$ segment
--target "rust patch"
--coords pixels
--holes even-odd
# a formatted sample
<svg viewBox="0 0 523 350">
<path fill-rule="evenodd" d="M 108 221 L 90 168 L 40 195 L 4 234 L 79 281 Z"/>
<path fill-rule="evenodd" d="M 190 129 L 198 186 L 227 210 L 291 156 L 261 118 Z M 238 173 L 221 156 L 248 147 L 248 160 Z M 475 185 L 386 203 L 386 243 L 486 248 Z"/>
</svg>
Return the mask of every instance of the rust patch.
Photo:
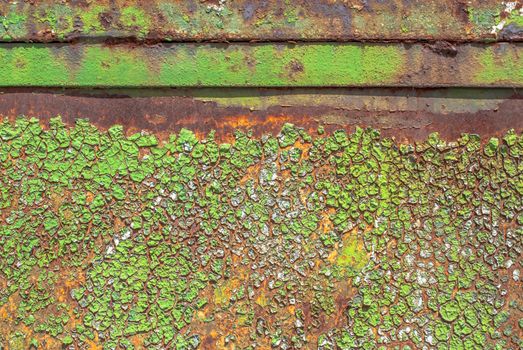
<svg viewBox="0 0 523 350">
<path fill-rule="evenodd" d="M 272 41 L 297 40 L 435 40 L 476 41 L 495 40 L 496 36 L 490 32 L 489 26 L 471 22 L 468 13 L 470 9 L 495 12 L 499 7 L 502 1 L 492 0 L 453 1 L 449 0 L 429 1 L 371 1 L 349 0 L 340 1 L 324 0 L 310 1 L 306 0 L 284 1 L 268 0 L 264 1 L 240 0 L 233 1 L 205 0 L 197 1 L 121 0 L 73 1 L 25 0 L 17 3 L 5 1 L 0 3 L 0 13 L 7 18 L 0 33 L 0 41 L 55 41 L 64 42 L 82 38 L 95 39 L 100 33 L 119 38 L 162 41 L 169 38 L 184 41 L 221 41 L 234 40 L 247 41 L 251 40 Z M 23 18 L 17 18 L 14 14 L 23 14 Z"/>
<path fill-rule="evenodd" d="M 319 125 L 323 125 L 328 133 L 341 128 L 351 132 L 356 126 L 379 129 L 384 136 L 396 138 L 403 141 L 423 141 L 431 132 L 437 132 L 445 139 L 455 139 L 463 133 L 477 133 L 485 137 L 501 135 L 512 128 L 521 133 L 523 126 L 521 115 L 523 104 L 521 96 L 517 94 L 501 103 L 495 110 L 481 110 L 475 113 L 452 113 L 442 114 L 425 111 L 380 111 L 350 110 L 320 105 L 312 107 L 280 106 L 270 106 L 263 110 L 254 110 L 244 107 L 222 107 L 213 102 L 206 102 L 189 97 L 171 96 L 157 96 L 147 97 L 66 95 L 55 93 L 33 93 L 23 90 L 0 94 L 0 116 L 11 118 L 21 115 L 38 117 L 45 125 L 53 117 L 61 115 L 65 123 L 72 124 L 78 118 L 87 118 L 98 127 L 104 129 L 116 124 L 122 124 L 126 132 L 130 134 L 144 130 L 152 132 L 164 138 L 182 128 L 189 128 L 202 136 L 215 129 L 217 138 L 224 140 L 232 135 L 234 129 L 250 129 L 256 137 L 269 133 L 276 134 L 285 123 L 292 123 L 311 131 L 316 131 Z"/>
</svg>

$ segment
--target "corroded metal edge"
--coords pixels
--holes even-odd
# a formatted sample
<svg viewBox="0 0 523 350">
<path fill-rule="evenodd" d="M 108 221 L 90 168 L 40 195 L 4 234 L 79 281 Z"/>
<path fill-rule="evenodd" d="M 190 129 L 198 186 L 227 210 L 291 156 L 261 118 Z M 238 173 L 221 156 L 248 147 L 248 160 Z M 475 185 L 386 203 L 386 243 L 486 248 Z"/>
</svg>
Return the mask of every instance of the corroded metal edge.
<svg viewBox="0 0 523 350">
<path fill-rule="evenodd" d="M 236 129 L 250 130 L 257 138 L 267 133 L 277 134 L 285 123 L 292 123 L 313 132 L 321 125 L 328 133 L 341 128 L 351 132 L 356 126 L 376 128 L 385 136 L 408 142 L 424 141 L 432 132 L 438 132 L 443 139 L 455 140 L 463 133 L 481 134 L 486 137 L 501 136 L 509 130 L 523 131 L 523 119 L 520 112 L 523 108 L 523 94 L 511 89 L 432 89 L 428 90 L 398 89 L 293 89 L 285 91 L 272 89 L 249 89 L 95 90 L 21 89 L 0 89 L 0 116 L 12 119 L 22 115 L 39 118 L 43 125 L 59 114 L 66 123 L 73 126 L 77 118 L 87 118 L 99 128 L 106 129 L 115 124 L 121 124 L 128 135 L 145 130 L 165 139 L 186 127 L 203 137 L 215 129 L 217 139 L 229 141 Z"/>
<path fill-rule="evenodd" d="M 94 2 L 82 1 L 66 1 L 59 3 L 55 1 L 39 1 L 0 2 L 0 41 L 68 41 L 83 38 L 111 38 L 165 41 L 222 41 L 329 40 L 437 40 L 460 41 L 523 40 L 523 29 L 521 19 L 521 1 L 507 2 L 497 0 L 475 1 L 436 0 L 426 1 L 361 1 L 357 0 L 343 1 L 287 1 L 270 0 L 261 2 L 251 0 L 229 1 L 219 0 L 185 1 L 154 0 L 150 1 L 104 0 Z"/>
<path fill-rule="evenodd" d="M 139 45 L 121 44 L 113 45 L 91 44 L 5 44 L 0 46 L 0 86 L 9 87 L 181 87 L 383 87 L 391 86 L 418 87 L 523 87 L 523 66 L 522 43 L 500 43 L 488 45 L 468 44 L 441 46 L 429 44 L 378 43 L 224 44 L 189 44 Z"/>
</svg>

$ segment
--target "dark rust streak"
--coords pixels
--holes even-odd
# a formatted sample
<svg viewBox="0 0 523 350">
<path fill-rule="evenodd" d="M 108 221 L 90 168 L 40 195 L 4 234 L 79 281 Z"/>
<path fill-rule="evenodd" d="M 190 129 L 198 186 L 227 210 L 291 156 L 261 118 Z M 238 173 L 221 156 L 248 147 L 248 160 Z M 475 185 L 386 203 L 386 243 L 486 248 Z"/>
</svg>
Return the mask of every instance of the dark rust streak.
<svg viewBox="0 0 523 350">
<path fill-rule="evenodd" d="M 237 107 L 222 107 L 213 102 L 205 102 L 188 97 L 171 96 L 139 97 L 74 96 L 52 93 L 11 92 L 0 94 L 0 115 L 11 119 L 21 115 L 38 117 L 45 125 L 53 116 L 61 115 L 66 124 L 73 124 L 76 118 L 87 118 L 97 126 L 104 129 L 116 124 L 122 124 L 128 134 L 144 130 L 158 134 L 162 138 L 183 128 L 188 128 L 203 136 L 212 130 L 216 130 L 217 138 L 224 140 L 232 138 L 234 129 L 250 129 L 256 137 L 266 133 L 278 133 L 284 123 L 292 123 L 313 132 L 320 125 L 324 125 L 327 132 L 342 128 L 351 131 L 357 126 L 377 128 L 384 136 L 395 137 L 401 141 L 422 141 L 432 132 L 439 132 L 444 139 L 453 140 L 457 138 L 463 133 L 475 133 L 481 135 L 484 139 L 491 136 L 499 136 L 512 128 L 519 132 L 523 132 L 523 119 L 520 112 L 523 107 L 523 98 L 518 95 L 501 103 L 496 110 L 486 110 L 475 113 L 460 113 L 438 114 L 425 111 L 367 111 L 347 110 L 324 106 L 309 107 L 281 106 L 273 106 L 261 111 L 252 111 L 247 108 Z"/>
</svg>

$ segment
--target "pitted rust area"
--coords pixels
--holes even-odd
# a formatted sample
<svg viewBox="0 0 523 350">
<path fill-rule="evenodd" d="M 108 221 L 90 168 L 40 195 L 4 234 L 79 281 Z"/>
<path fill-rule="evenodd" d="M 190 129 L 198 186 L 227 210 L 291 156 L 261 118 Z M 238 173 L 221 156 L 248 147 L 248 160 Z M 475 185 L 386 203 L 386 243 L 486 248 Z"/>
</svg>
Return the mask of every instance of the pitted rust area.
<svg viewBox="0 0 523 350">
<path fill-rule="evenodd" d="M 67 92 L 38 90 L 10 89 L 0 94 L 0 116 L 8 117 L 12 120 L 21 115 L 32 117 L 37 116 L 43 125 L 47 126 L 50 118 L 60 115 L 67 125 L 73 126 L 77 118 L 87 118 L 100 129 L 105 130 L 115 124 L 122 125 L 127 136 L 142 130 L 154 133 L 164 141 L 171 134 L 187 128 L 203 137 L 215 129 L 217 140 L 232 141 L 235 129 L 248 130 L 257 138 L 269 133 L 277 134 L 285 123 L 294 123 L 313 133 L 320 126 L 330 133 L 338 129 L 354 131 L 355 127 L 370 127 L 380 131 L 382 135 L 409 142 L 424 141 L 432 132 L 438 132 L 444 140 L 454 140 L 464 133 L 478 134 L 485 137 L 500 136 L 512 128 L 520 133 L 523 129 L 523 119 L 521 115 L 523 100 L 520 94 L 513 90 L 452 90 L 420 91 L 393 89 L 384 89 L 367 92 L 363 90 L 351 90 L 333 98 L 337 90 L 308 90 L 297 95 L 288 94 L 290 90 L 270 90 L 256 94 L 249 90 L 229 90 L 224 92 L 191 90 L 176 92 L 147 90 L 135 92 L 127 90 L 73 91 Z"/>
<path fill-rule="evenodd" d="M 11 349 L 102 349 L 414 349 L 517 349 L 523 346 L 522 254 L 523 246 L 523 136 L 511 129 L 498 138 L 468 134 L 445 142 L 436 133 L 416 142 L 398 142 L 370 128 L 328 133 L 321 126 L 312 133 L 299 126 L 284 124 L 278 132 L 258 137 L 249 133 L 250 124 L 231 133 L 231 142 L 217 141 L 214 131 L 202 139 L 186 128 L 163 139 L 153 132 L 142 131 L 127 136 L 120 124 L 101 129 L 85 119 L 78 119 L 72 127 L 57 116 L 43 130 L 40 119 L 19 118 L 0 125 L 0 347 Z"/>
<path fill-rule="evenodd" d="M 464 1 L 445 0 L 415 1 L 390 0 L 386 1 L 370 1 L 356 0 L 340 1 L 318 0 L 279 1 L 229 0 L 195 1 L 144 0 L 59 1 L 40 1 L 1 1 L 0 6 L 0 40 L 35 42 L 120 39 L 128 39 L 144 41 L 266 41 L 299 40 L 311 41 L 326 40 L 415 40 L 432 41 L 436 40 L 459 41 L 522 40 L 521 1 L 482 0 Z"/>
</svg>

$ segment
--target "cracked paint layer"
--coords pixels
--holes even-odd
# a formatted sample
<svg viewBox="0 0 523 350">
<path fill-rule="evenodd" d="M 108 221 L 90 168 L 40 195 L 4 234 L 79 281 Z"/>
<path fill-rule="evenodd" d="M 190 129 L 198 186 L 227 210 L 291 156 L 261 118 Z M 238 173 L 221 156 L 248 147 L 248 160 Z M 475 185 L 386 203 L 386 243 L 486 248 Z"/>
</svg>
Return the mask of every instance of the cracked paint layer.
<svg viewBox="0 0 523 350">
<path fill-rule="evenodd" d="M 322 127 L 314 134 L 287 123 L 277 135 L 252 136 L 248 130 L 235 130 L 232 143 L 216 142 L 214 131 L 199 139 L 187 128 L 163 141 L 154 134 L 142 132 L 127 136 L 117 124 L 102 132 L 83 118 L 70 128 L 54 117 L 44 129 L 38 119 L 20 118 L 0 124 L 0 346 L 12 349 L 43 348 L 142 349 L 269 349 L 313 348 L 326 349 L 474 349 L 519 349 L 522 345 L 523 309 L 521 286 L 523 219 L 523 137 L 511 130 L 499 138 L 481 139 L 479 135 L 463 134 L 458 140 L 444 141 L 435 133 L 420 143 L 399 143 L 372 129 L 326 132 Z"/>
</svg>

